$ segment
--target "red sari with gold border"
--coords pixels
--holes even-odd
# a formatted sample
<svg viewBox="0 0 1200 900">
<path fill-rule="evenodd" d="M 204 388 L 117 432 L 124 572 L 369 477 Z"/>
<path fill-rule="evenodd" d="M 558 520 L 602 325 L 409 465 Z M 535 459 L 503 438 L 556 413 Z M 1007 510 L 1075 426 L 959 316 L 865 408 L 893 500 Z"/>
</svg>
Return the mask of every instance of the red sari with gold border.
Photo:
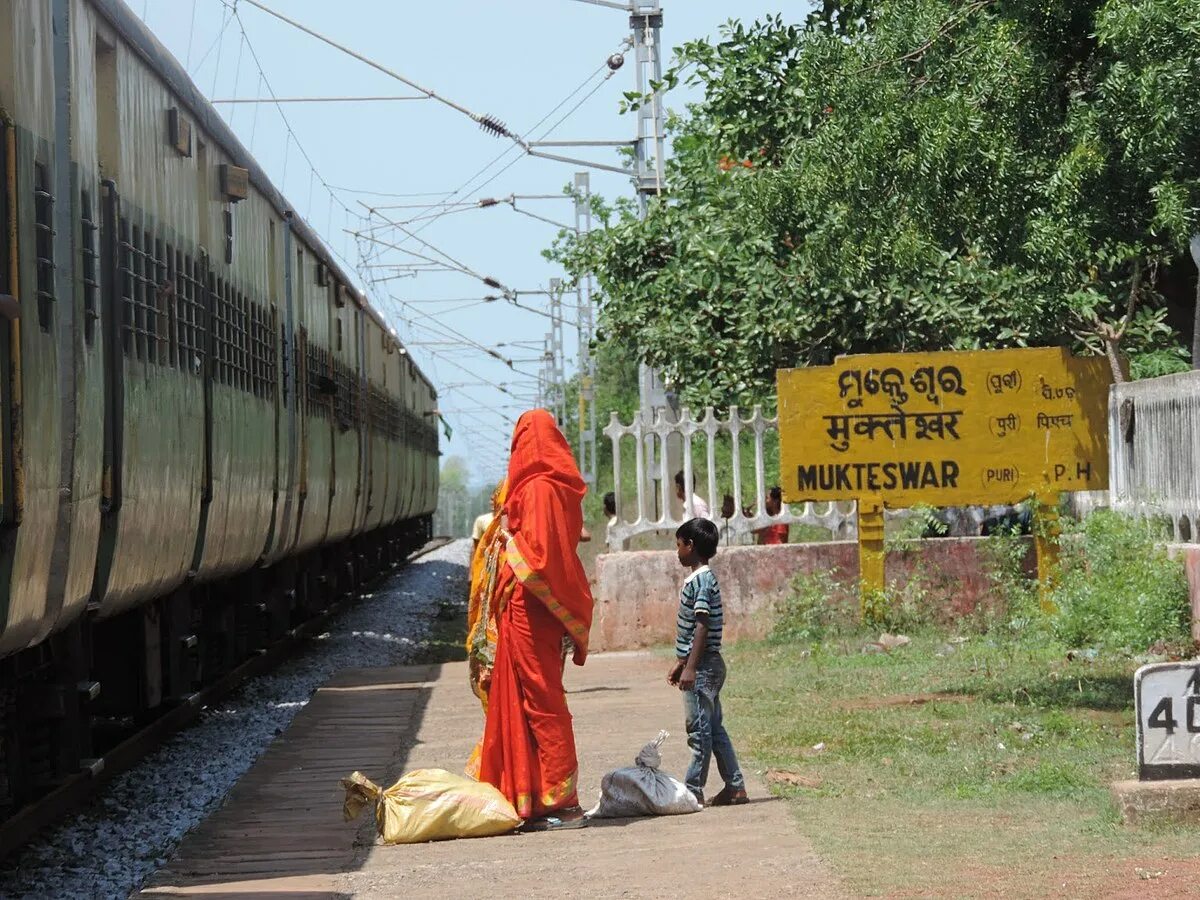
<svg viewBox="0 0 1200 900">
<path fill-rule="evenodd" d="M 509 584 L 513 589 L 497 620 L 498 636 L 480 764 L 480 780 L 496 785 L 525 819 L 576 805 L 577 760 L 572 725 L 563 685 L 563 638 L 568 637 L 574 645 L 574 662 L 581 666 L 586 658 L 593 603 L 585 572 L 576 551 L 582 528 L 582 501 L 586 488 L 566 441 L 546 410 L 535 410 L 522 415 L 514 431 L 505 508 L 510 538 L 495 594 L 502 597 Z"/>
</svg>

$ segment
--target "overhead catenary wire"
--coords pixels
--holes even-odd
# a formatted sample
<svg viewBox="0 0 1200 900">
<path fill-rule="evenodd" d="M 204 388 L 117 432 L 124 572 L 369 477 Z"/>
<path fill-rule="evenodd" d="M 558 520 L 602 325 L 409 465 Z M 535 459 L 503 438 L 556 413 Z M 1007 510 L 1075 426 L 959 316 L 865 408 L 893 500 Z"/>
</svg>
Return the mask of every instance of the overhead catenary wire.
<svg viewBox="0 0 1200 900">
<path fill-rule="evenodd" d="M 297 149 L 309 167 L 311 172 L 337 205 L 341 207 L 347 215 L 354 215 L 354 211 L 339 197 L 335 195 L 327 180 L 321 175 L 311 157 L 301 142 L 282 107 L 274 103 L 288 136 L 288 149 L 293 141 L 296 145 Z M 259 74 L 261 85 L 265 87 L 272 100 L 277 97 L 252 41 L 247 32 L 236 3 L 232 8 L 232 17 L 236 19 L 239 29 L 251 58 Z M 324 241 L 326 249 L 344 263 L 350 271 L 354 271 L 356 267 L 338 251 L 333 246 L 331 241 L 327 237 Z"/>
<path fill-rule="evenodd" d="M 275 10 L 258 0 L 243 0 L 241 1 L 260 10 L 290 25 L 421 93 L 470 118 L 486 131 L 499 136 L 507 137 L 527 151 L 529 146 L 521 137 L 512 133 L 499 119 L 489 114 L 476 113 L 465 106 L 415 82 L 391 68 L 371 59 L 339 42 Z"/>
<path fill-rule="evenodd" d="M 441 322 L 430 314 L 420 310 L 414 310 L 415 315 L 435 322 L 436 328 L 408 319 L 411 323 L 436 333 L 440 333 L 445 337 L 453 337 L 461 340 L 482 352 L 489 357 L 505 364 L 511 369 L 513 365 L 512 361 L 495 349 L 486 346 L 451 327 Z M 404 300 L 394 297 L 390 298 L 402 306 L 406 305 Z"/>
<path fill-rule="evenodd" d="M 426 207 L 422 212 L 428 212 L 450 200 L 455 196 L 471 188 L 471 194 L 476 194 L 503 174 L 524 156 L 519 154 L 486 181 L 481 184 L 471 187 L 475 180 L 512 152 L 513 147 L 509 147 L 467 180 L 450 194 L 438 195 L 441 200 Z M 585 88 L 599 74 L 607 67 L 610 71 L 587 95 L 584 100 L 593 95 L 599 87 L 605 83 L 613 71 L 606 61 L 584 79 L 579 85 L 529 129 L 530 134 L 535 132 Z M 436 215 L 425 219 L 423 224 L 413 231 L 407 231 L 397 223 L 396 227 L 405 232 L 405 237 L 390 246 L 403 252 L 408 252 L 402 245 L 412 239 L 421 240 L 415 236 L 441 217 Z M 371 246 L 371 250 L 364 254 L 360 245 L 360 265 L 363 266 L 380 252 L 380 246 Z M 553 125 L 541 134 L 542 139 L 560 125 L 576 110 L 582 105 L 582 101 L 577 104 Z M 368 212 L 368 220 L 376 216 L 390 223 L 389 218 L 377 212 L 378 207 L 359 201 Z M 626 42 L 622 44 L 621 54 L 627 53 L 630 45 Z M 371 194 L 375 196 L 386 196 L 382 194 Z M 467 273 L 479 277 L 477 273 Z"/>
<path fill-rule="evenodd" d="M 190 72 L 190 66 L 195 30 L 195 24 L 198 0 L 192 0 L 192 7 L 187 50 L 185 60 L 185 70 Z"/>
<path fill-rule="evenodd" d="M 471 195 L 477 194 L 500 177 L 529 153 L 517 155 L 502 168 L 481 184 L 473 186 L 474 182 L 511 153 L 516 148 L 508 147 L 451 192 L 434 196 L 442 196 L 443 200 L 449 200 L 467 192 Z M 583 90 L 599 75 L 606 69 L 610 70 L 588 94 L 584 101 L 594 95 L 599 88 L 612 76 L 613 72 L 607 60 L 594 70 L 574 89 L 531 127 L 525 133 L 532 134 L 536 132 L 553 116 Z M 581 107 L 581 101 L 552 126 L 537 136 L 535 140 L 544 139 Z M 623 55 L 628 52 L 629 47 L 628 43 L 623 43 L 619 52 Z M 438 219 L 434 218 L 416 230 L 421 231 Z M 429 212 L 435 205 L 431 205 L 422 212 Z"/>
<path fill-rule="evenodd" d="M 477 279 L 501 292 L 504 299 L 515 307 L 569 324 L 564 318 L 521 303 L 513 292 L 496 279 L 476 271 L 464 262 L 431 243 L 418 237 L 417 233 L 449 212 L 444 206 L 437 215 L 421 216 L 422 225 L 416 230 L 409 229 L 372 209 L 369 203 L 358 201 L 368 211 L 363 227 L 355 231 L 346 226 L 343 233 L 354 237 L 359 245 L 359 269 L 365 283 L 369 280 L 363 275 L 368 263 L 385 249 L 393 249 L 435 267 L 443 264 L 448 271 L 457 271 Z M 489 131 L 509 137 L 514 145 L 466 181 L 454 193 L 470 190 L 475 194 L 497 179 L 530 151 L 529 142 L 488 117 L 475 112 L 429 89 L 274 10 L 257 0 L 246 0 L 247 3 L 406 84 L 429 99 L 437 100 L 471 118 Z M 335 201 L 349 220 L 352 212 L 349 206 L 337 196 L 334 187 L 320 174 L 284 112 L 253 45 L 249 40 L 242 18 L 234 2 L 232 9 L 245 43 L 259 71 L 261 85 L 265 85 L 288 133 L 289 142 L 295 140 L 298 151 L 310 168 L 310 196 L 307 210 L 311 213 L 311 191 L 315 179 L 329 193 L 331 207 Z M 597 74 L 603 70 L 603 64 L 529 130 L 534 133 L 590 84 L 592 88 L 543 133 L 542 138 L 558 127 L 603 86 L 612 73 L 593 84 Z M 396 243 L 381 241 L 375 235 L 364 232 L 377 230 L 375 219 L 384 219 L 382 227 L 395 229 L 404 235 Z M 485 181 L 479 184 L 481 178 L 515 152 L 518 148 L 525 153 L 518 153 Z M 414 241 L 434 255 L 430 256 L 412 251 L 401 245 Z M 390 196 L 386 192 L 362 191 L 364 195 L 375 197 Z M 369 284 L 368 288 L 378 303 L 378 292 Z M 430 211 L 441 204 L 435 204 L 426 211 Z M 441 195 L 442 202 L 451 198 Z M 474 305 L 482 301 L 474 300 L 469 303 Z M 429 191 L 426 195 L 440 196 Z"/>
<path fill-rule="evenodd" d="M 278 13 L 256 0 L 246 0 L 250 5 L 262 10 L 349 54 L 422 92 L 427 99 L 436 99 L 477 121 L 486 128 L 493 130 L 487 116 L 482 116 L 454 102 L 439 96 L 434 92 L 410 81 L 403 76 L 362 56 L 330 39 Z M 259 69 L 260 85 L 265 83 L 284 125 L 288 132 L 289 141 L 296 140 L 297 150 L 304 159 L 310 170 L 308 211 L 311 215 L 312 207 L 311 192 L 314 181 L 319 181 L 328 194 L 331 207 L 336 202 L 342 209 L 344 214 L 349 217 L 352 211 L 345 202 L 336 196 L 335 190 L 320 174 L 312 160 L 280 106 L 280 99 L 269 83 L 253 45 L 250 45 L 251 53 Z M 459 271 L 477 278 L 490 286 L 494 286 L 505 291 L 504 298 L 515 307 L 527 310 L 549 318 L 564 321 L 563 317 L 547 314 L 541 310 L 526 306 L 517 300 L 515 294 L 494 279 L 475 271 L 465 263 L 428 242 L 416 237 L 416 233 L 405 228 L 398 223 L 388 222 L 385 227 L 393 227 L 403 232 L 405 236 L 399 243 L 406 243 L 410 240 L 414 240 L 434 254 L 447 260 L 450 264 L 444 268 L 451 271 Z M 593 85 L 591 90 L 548 129 L 547 133 L 557 127 L 601 88 L 608 77 Z M 535 126 L 534 131 L 541 126 L 595 78 L 595 72 L 584 83 L 561 102 Z M 248 38 L 243 21 L 234 2 L 232 6 L 233 16 L 237 18 L 242 35 L 242 43 L 239 48 L 239 57 L 241 53 L 241 46 L 248 44 Z M 476 193 L 497 178 L 520 159 L 520 154 L 487 181 L 473 188 Z M 528 152 L 528 143 L 504 129 L 501 133 L 511 138 L 516 146 Z M 414 253 L 415 258 L 426 260 L 431 266 L 441 265 L 440 261 Z M 466 189 L 488 170 L 486 166 L 478 176 L 473 176 L 460 190 Z M 330 245 L 329 250 L 346 262 L 345 257 L 338 253 Z M 430 216 L 425 218 L 431 223 L 441 216 Z M 379 215 L 370 211 L 368 206 L 368 216 L 373 217 Z M 509 147 L 505 152 L 511 154 L 516 147 Z M 371 196 L 386 196 L 381 193 L 372 192 Z M 487 301 L 473 300 L 471 305 Z M 361 242 L 363 235 L 356 235 Z M 398 247 L 403 252 L 412 252 Z M 372 246 L 378 248 L 378 243 Z"/>
<path fill-rule="evenodd" d="M 429 99 L 424 96 L 328 96 L 306 97 L 279 97 L 268 101 L 261 98 L 237 98 L 237 97 L 214 99 L 208 101 L 215 105 L 240 105 L 269 103 L 284 104 L 330 103 L 402 101 L 421 101 Z M 236 94 L 236 83 L 233 93 Z"/>
<path fill-rule="evenodd" d="M 190 63 L 184 65 L 187 71 L 194 76 L 198 74 L 201 69 L 214 49 L 221 45 L 226 30 L 235 13 L 233 11 L 227 4 L 222 15 L 222 23 L 217 35 L 213 41 L 197 63 L 194 70 L 190 68 Z"/>
</svg>

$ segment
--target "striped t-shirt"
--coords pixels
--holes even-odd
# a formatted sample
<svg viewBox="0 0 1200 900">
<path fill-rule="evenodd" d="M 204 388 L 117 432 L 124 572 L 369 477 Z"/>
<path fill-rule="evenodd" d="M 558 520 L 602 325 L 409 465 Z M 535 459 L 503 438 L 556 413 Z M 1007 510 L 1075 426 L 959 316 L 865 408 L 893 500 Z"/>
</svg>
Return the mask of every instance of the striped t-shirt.
<svg viewBox="0 0 1200 900">
<path fill-rule="evenodd" d="M 677 633 L 675 647 L 677 657 L 683 659 L 690 654 L 693 644 L 697 615 L 707 615 L 708 632 L 705 650 L 709 652 L 719 651 L 722 645 L 723 613 L 719 586 L 716 576 L 706 564 L 688 575 L 682 587 L 680 604 L 677 616 Z"/>
</svg>

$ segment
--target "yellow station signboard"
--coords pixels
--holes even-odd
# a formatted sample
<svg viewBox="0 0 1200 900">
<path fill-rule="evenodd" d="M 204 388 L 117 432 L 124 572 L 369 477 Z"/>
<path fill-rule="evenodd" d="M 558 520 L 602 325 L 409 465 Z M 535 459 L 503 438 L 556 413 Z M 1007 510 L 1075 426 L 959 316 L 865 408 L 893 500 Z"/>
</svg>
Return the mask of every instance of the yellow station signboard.
<svg viewBox="0 0 1200 900">
<path fill-rule="evenodd" d="M 841 357 L 831 366 L 778 371 L 782 487 L 788 502 L 854 499 L 894 507 L 1008 503 L 1070 491 L 1108 489 L 1107 400 L 1112 371 L 1104 358 L 1076 358 L 1060 347 L 985 351 L 880 354 Z"/>
<path fill-rule="evenodd" d="M 985 351 L 880 354 L 841 357 L 831 366 L 778 371 L 781 484 L 787 502 L 847 500 L 858 501 L 860 580 L 865 597 L 885 584 L 883 508 L 1014 503 L 1033 497 L 1046 504 L 1037 540 L 1039 574 L 1045 589 L 1055 576 L 1054 502 L 1063 491 L 1103 490 L 1108 488 L 1107 401 L 1112 371 L 1105 358 L 1076 358 L 1060 347 Z"/>
</svg>

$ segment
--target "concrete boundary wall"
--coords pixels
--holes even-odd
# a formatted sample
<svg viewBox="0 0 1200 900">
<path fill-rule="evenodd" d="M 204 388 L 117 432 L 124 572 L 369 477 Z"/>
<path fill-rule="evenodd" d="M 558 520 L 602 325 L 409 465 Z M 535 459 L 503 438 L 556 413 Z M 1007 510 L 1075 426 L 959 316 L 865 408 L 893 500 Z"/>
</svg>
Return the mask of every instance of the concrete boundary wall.
<svg viewBox="0 0 1200 900">
<path fill-rule="evenodd" d="M 726 641 L 763 638 L 769 632 L 774 607 L 790 593 L 790 583 L 797 574 L 829 573 L 850 592 L 854 591 L 858 569 L 858 548 L 855 542 L 840 541 L 772 546 L 722 547 L 711 564 L 720 581 L 725 614 Z M 600 555 L 596 560 L 595 613 L 590 645 L 594 651 L 614 651 L 665 645 L 673 641 L 680 584 L 686 573 L 673 551 L 630 551 Z M 940 618 L 951 621 L 971 612 L 990 598 L 992 586 L 987 574 L 988 562 L 983 553 L 985 538 L 950 538 L 913 542 L 912 549 L 889 555 L 887 576 L 889 584 L 907 585 L 914 571 L 919 569 L 930 586 L 930 603 L 941 607 Z M 1026 565 L 1033 569 L 1032 540 L 1024 538 L 1027 548 Z"/>
<path fill-rule="evenodd" d="M 1168 552 L 1172 558 L 1181 559 L 1184 565 L 1188 580 L 1191 605 L 1192 638 L 1200 643 L 1200 543 L 1188 543 L 1186 544 L 1168 544 Z"/>
</svg>

